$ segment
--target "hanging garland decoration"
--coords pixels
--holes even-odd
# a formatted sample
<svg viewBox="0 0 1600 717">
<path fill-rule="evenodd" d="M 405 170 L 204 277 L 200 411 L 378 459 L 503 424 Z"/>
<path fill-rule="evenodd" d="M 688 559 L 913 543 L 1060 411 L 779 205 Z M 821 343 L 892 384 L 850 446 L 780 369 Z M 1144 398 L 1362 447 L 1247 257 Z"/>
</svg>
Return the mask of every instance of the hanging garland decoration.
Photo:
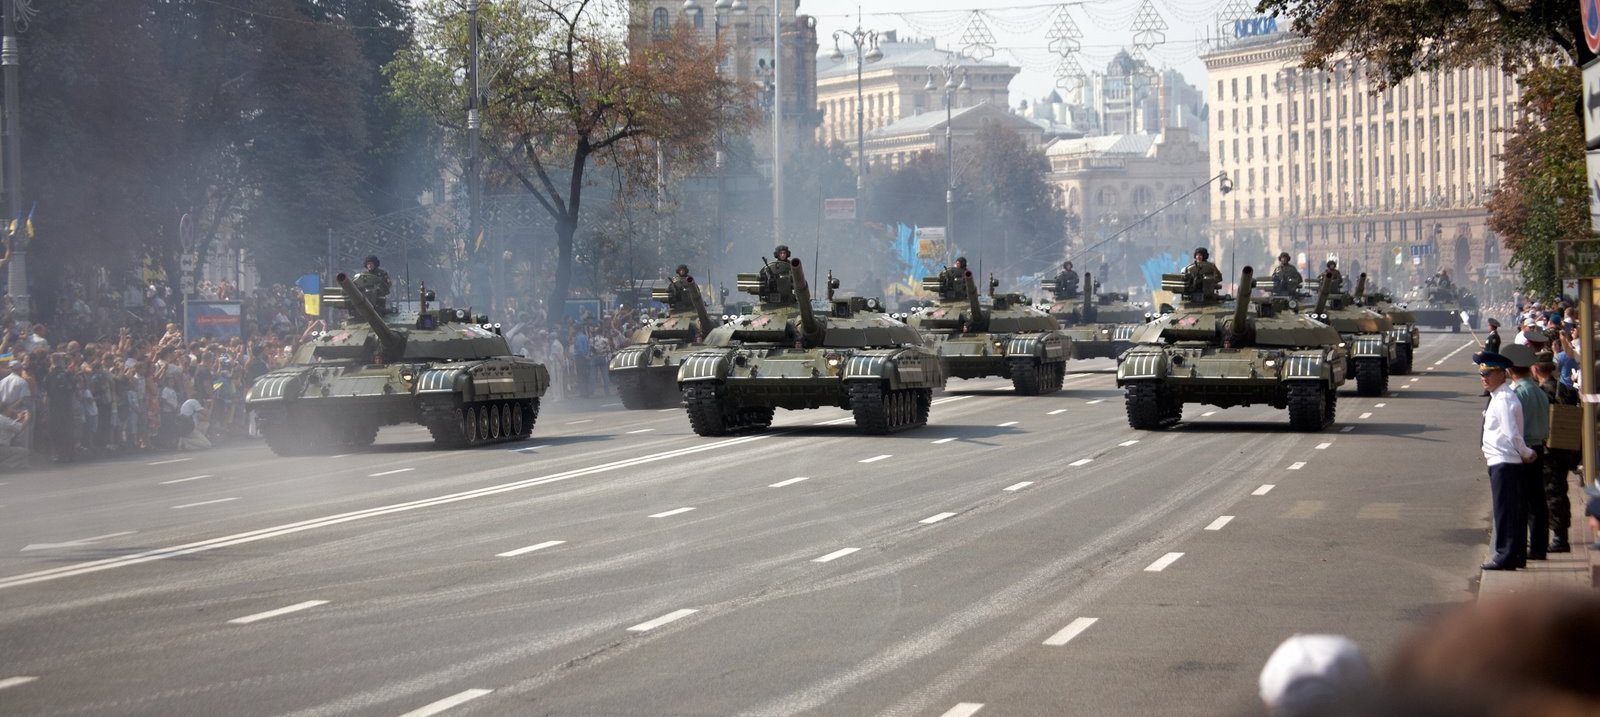
<svg viewBox="0 0 1600 717">
<path fill-rule="evenodd" d="M 961 54 L 977 61 L 982 62 L 994 56 L 997 42 L 985 19 L 985 13 L 979 9 L 971 12 L 970 20 L 959 41 L 962 48 Z"/>
</svg>

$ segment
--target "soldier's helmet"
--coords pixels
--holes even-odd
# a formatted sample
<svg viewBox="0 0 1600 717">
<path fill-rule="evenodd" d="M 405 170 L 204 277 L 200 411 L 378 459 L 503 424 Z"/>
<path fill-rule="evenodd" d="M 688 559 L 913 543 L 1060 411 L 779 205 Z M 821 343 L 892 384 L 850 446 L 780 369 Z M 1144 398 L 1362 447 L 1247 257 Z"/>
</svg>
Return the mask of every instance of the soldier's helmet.
<svg viewBox="0 0 1600 717">
<path fill-rule="evenodd" d="M 1329 268 L 1337 268 L 1337 261 L 1329 259 L 1325 265 Z"/>
<path fill-rule="evenodd" d="M 963 269 L 967 268 L 967 259 L 964 257 L 957 257 L 955 260 L 955 266 L 959 268 Z"/>
<path fill-rule="evenodd" d="M 369 266 L 375 269 L 381 265 L 377 255 L 368 255 L 363 262 L 363 266 Z"/>
<path fill-rule="evenodd" d="M 1277 258 L 1281 261 L 1289 261 L 1291 258 L 1290 254 L 1286 252 L 1281 252 Z"/>
<path fill-rule="evenodd" d="M 789 248 L 783 244 L 779 244 L 774 248 L 773 257 L 781 260 L 786 259 L 790 252 Z"/>
<path fill-rule="evenodd" d="M 686 276 L 689 272 L 689 267 L 685 264 L 678 264 L 675 270 L 675 274 Z"/>
<path fill-rule="evenodd" d="M 1197 247 L 1194 252 L 1194 257 L 1201 260 L 1209 260 L 1209 250 L 1205 247 Z"/>
<path fill-rule="evenodd" d="M 1068 270 L 1073 270 L 1073 264 L 1070 260 L 1063 263 L 1063 269 Z"/>
</svg>

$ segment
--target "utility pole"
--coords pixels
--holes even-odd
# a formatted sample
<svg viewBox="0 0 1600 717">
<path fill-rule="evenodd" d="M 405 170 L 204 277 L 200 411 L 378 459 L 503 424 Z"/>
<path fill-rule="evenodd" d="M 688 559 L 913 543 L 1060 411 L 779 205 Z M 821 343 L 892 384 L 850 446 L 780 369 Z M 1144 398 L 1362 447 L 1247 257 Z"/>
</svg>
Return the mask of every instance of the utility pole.
<svg viewBox="0 0 1600 717">
<path fill-rule="evenodd" d="M 774 245 L 783 243 L 783 196 L 784 192 L 781 130 L 783 109 L 783 89 L 782 58 L 783 50 L 782 35 L 781 0 L 773 0 L 773 88 L 772 123 L 773 177 L 773 213 Z"/>
<path fill-rule="evenodd" d="M 839 40 L 848 39 L 856 50 L 856 122 L 857 126 L 856 185 L 856 224 L 858 241 L 865 244 L 865 183 L 864 178 L 867 168 L 864 146 L 864 117 L 863 84 L 864 65 L 868 62 L 876 62 L 884 57 L 878 46 L 879 32 L 862 29 L 858 15 L 858 24 L 854 31 L 839 30 L 833 33 L 835 49 L 830 56 L 837 61 L 843 61 L 846 57 Z"/>
<path fill-rule="evenodd" d="M 475 251 L 477 238 L 483 230 L 481 222 L 480 155 L 481 114 L 479 78 L 479 36 L 478 13 L 480 0 L 467 0 L 468 20 L 468 49 L 467 76 L 469 92 L 467 107 L 468 156 L 466 163 L 466 177 L 469 206 L 469 221 L 468 242 L 473 244 Z M 490 312 L 495 312 L 499 302 L 498 270 L 491 277 Z"/>
<path fill-rule="evenodd" d="M 953 107 L 958 91 L 969 89 L 965 68 L 960 67 L 958 56 L 952 55 L 943 66 L 929 65 L 930 76 L 924 90 L 930 92 L 938 90 L 934 81 L 935 74 L 946 78 L 942 88 L 947 117 L 945 131 L 945 141 L 947 161 L 946 219 L 945 234 L 946 262 L 949 262 L 953 242 L 954 200 L 956 191 L 953 149 Z"/>
<path fill-rule="evenodd" d="M 0 40 L 0 70 L 3 70 L 5 155 L 4 179 L 9 219 L 19 220 L 22 213 L 22 183 L 21 179 L 19 87 L 20 58 L 17 33 L 17 0 L 0 0 L 4 2 L 3 19 L 3 36 Z M 12 238 L 12 252 L 8 278 L 10 295 L 13 301 L 13 318 L 19 322 L 26 321 L 31 317 L 31 303 L 26 266 L 26 255 L 29 239 L 20 221 Z"/>
</svg>

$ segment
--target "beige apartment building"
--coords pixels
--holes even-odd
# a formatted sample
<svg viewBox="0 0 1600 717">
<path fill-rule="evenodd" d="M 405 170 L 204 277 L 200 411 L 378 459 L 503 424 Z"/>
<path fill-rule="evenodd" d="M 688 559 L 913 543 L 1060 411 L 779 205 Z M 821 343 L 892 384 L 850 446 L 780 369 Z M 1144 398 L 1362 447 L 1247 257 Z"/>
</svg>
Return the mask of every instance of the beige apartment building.
<svg viewBox="0 0 1600 717">
<path fill-rule="evenodd" d="M 1266 29 L 1267 33 L 1239 38 L 1203 57 L 1210 74 L 1210 174 L 1225 173 L 1234 185 L 1232 193 L 1210 192 L 1213 246 L 1224 257 L 1235 246 L 1240 263 L 1264 263 L 1279 251 L 1289 251 L 1301 264 L 1321 266 L 1328 258 L 1338 258 L 1347 278 L 1365 270 L 1389 287 L 1399 290 L 1442 267 L 1462 279 L 1471 279 L 1501 259 L 1499 239 L 1487 228 L 1485 203 L 1503 173 L 1498 157 L 1504 139 L 1499 130 L 1513 124 L 1520 91 L 1512 77 L 1493 67 L 1428 73 L 1375 93 L 1379 79 L 1363 63 L 1342 61 L 1323 71 L 1299 67 L 1305 40 L 1262 21 L 1246 22 L 1239 34 Z"/>
</svg>

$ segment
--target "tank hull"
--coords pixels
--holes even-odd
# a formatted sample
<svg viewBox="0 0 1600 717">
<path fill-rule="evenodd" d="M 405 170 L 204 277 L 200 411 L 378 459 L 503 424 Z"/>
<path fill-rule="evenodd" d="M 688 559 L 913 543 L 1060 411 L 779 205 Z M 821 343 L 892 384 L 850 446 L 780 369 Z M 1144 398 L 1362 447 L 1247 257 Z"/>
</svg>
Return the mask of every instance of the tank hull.
<svg viewBox="0 0 1600 717">
<path fill-rule="evenodd" d="M 1462 327 L 1462 307 L 1437 307 L 1409 308 L 1410 312 L 1416 320 L 1417 325 L 1432 328 L 1447 328 L 1454 332 L 1460 332 Z M 1480 324 L 1481 314 L 1475 309 L 1465 309 L 1468 316 L 1466 325 L 1475 330 L 1481 328 Z"/>
<path fill-rule="evenodd" d="M 1100 324 L 1102 325 L 1069 327 L 1062 329 L 1072 340 L 1072 358 L 1077 359 L 1104 358 L 1116 359 L 1136 344 L 1130 338 L 1140 324 Z"/>
<path fill-rule="evenodd" d="M 1073 343 L 1063 331 L 1016 334 L 973 333 L 952 335 L 935 333 L 929 335 L 949 377 L 965 379 L 996 377 L 1011 379 L 1018 393 L 1029 396 L 1050 393 L 1061 389 L 1066 361 L 1073 356 Z"/>
<path fill-rule="evenodd" d="M 613 385 L 617 386 L 624 407 L 631 410 L 664 408 L 678 405 L 681 401 L 681 394 L 677 381 L 678 371 L 684 360 L 705 346 L 684 342 L 655 342 L 627 347 L 613 353 L 608 365 L 608 373 Z"/>
<path fill-rule="evenodd" d="M 1167 428 L 1180 421 L 1184 404 L 1200 404 L 1221 407 L 1264 405 L 1290 410 L 1291 425 L 1298 430 L 1321 430 L 1332 423 L 1336 397 L 1335 389 L 1345 381 L 1347 358 L 1340 348 L 1270 349 L 1141 344 L 1128 351 L 1118 363 L 1117 385 L 1125 390 L 1130 426 L 1144 430 Z"/>
</svg>

